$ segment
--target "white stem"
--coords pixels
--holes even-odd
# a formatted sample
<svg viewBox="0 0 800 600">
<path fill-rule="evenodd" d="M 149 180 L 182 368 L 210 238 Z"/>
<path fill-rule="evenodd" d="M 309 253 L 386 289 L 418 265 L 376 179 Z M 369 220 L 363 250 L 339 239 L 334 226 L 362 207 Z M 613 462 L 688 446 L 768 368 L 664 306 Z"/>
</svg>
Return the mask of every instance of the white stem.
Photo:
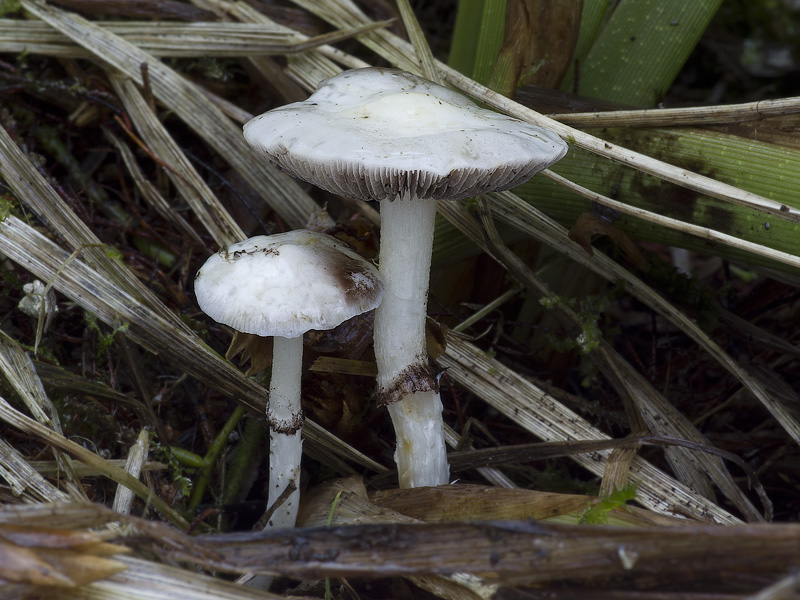
<svg viewBox="0 0 800 600">
<path fill-rule="evenodd" d="M 439 394 L 433 391 L 414 393 L 387 407 L 393 423 L 396 436 L 395 460 L 398 468 L 399 486 L 405 488 L 442 485 L 449 483 L 449 469 L 444 442 L 444 433 L 442 415 L 443 406 Z"/>
<path fill-rule="evenodd" d="M 276 336 L 273 343 L 273 360 L 268 417 L 270 425 L 270 455 L 268 501 L 268 506 L 272 506 L 288 485 L 293 484 L 296 489 L 289 497 L 273 514 L 266 527 L 294 527 L 296 521 L 299 504 L 300 463 L 302 453 L 301 426 L 301 377 L 303 342 L 303 337 L 287 338 Z"/>
<path fill-rule="evenodd" d="M 416 367 L 425 369 L 428 365 L 426 347 L 426 312 L 436 207 L 436 200 L 425 200 L 405 196 L 381 201 L 381 223 L 380 269 L 385 281 L 385 296 L 376 311 L 374 340 L 378 371 L 377 381 L 379 393 L 397 386 L 398 376 Z M 397 438 L 396 459 L 401 488 L 448 484 L 449 473 L 444 440 L 441 401 L 438 393 L 425 391 L 412 394 L 389 407 Z"/>
</svg>

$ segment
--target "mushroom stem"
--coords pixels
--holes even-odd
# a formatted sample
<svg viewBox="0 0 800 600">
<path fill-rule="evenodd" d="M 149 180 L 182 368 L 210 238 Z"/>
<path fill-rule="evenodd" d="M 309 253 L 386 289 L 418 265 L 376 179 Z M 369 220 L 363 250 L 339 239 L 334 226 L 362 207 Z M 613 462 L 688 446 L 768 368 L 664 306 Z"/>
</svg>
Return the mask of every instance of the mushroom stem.
<svg viewBox="0 0 800 600">
<path fill-rule="evenodd" d="M 380 270 L 385 280 L 385 293 L 381 305 L 376 309 L 374 341 L 378 372 L 377 382 L 381 401 L 388 404 L 397 437 L 396 458 L 401 488 L 447 484 L 449 476 L 443 432 L 442 407 L 437 384 L 428 362 L 426 347 L 426 311 L 436 207 L 436 199 L 419 199 L 406 194 L 393 199 L 381 201 L 381 221 Z"/>
<path fill-rule="evenodd" d="M 266 527 L 293 527 L 296 521 L 299 504 L 299 494 L 300 463 L 302 452 L 301 374 L 303 345 L 303 335 L 293 338 L 275 336 L 273 343 L 273 359 L 269 406 L 267 413 L 270 429 L 270 449 L 268 506 L 272 506 L 288 485 L 293 484 L 296 489 L 272 515 Z"/>
<path fill-rule="evenodd" d="M 408 488 L 443 485 L 449 483 L 449 471 L 444 440 L 442 413 L 443 406 L 438 392 L 434 391 L 414 393 L 387 407 L 392 420 L 396 436 L 395 460 L 397 465 L 400 488 Z"/>
</svg>

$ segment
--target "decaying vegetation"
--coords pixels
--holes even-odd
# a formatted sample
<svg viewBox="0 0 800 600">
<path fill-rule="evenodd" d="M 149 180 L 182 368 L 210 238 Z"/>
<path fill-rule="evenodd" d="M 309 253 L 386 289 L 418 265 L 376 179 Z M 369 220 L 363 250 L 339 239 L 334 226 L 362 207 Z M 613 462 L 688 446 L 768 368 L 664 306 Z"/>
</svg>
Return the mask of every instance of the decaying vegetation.
<svg viewBox="0 0 800 600">
<path fill-rule="evenodd" d="M 735 105 L 628 110 L 659 103 L 707 26 L 720 1 L 563 2 L 530 18 L 537 2 L 507 1 L 507 27 L 471 0 L 453 25 L 447 1 L 412 11 L 407 2 L 331 0 L 260 1 L 24 0 L 0 2 L 0 565 L 0 596 L 12 598 L 539 598 L 798 598 L 798 452 L 800 201 L 797 99 L 746 86 L 747 71 L 733 71 L 742 90 Z M 214 250 L 250 236 L 312 226 L 327 229 L 369 259 L 377 254 L 380 218 L 374 207 L 314 190 L 273 170 L 242 140 L 241 125 L 259 111 L 306 97 L 318 82 L 348 67 L 395 66 L 453 86 L 487 106 L 553 130 L 570 143 L 568 158 L 520 188 L 458 203 L 440 202 L 431 292 L 429 350 L 439 368 L 454 485 L 399 491 L 393 468 L 391 423 L 375 405 L 370 316 L 305 336 L 303 501 L 297 530 L 250 531 L 266 510 L 265 414 L 271 344 L 232 333 L 202 315 L 192 297 L 196 269 Z M 278 576 L 269 594 L 235 584 L 235 576 L 256 573 Z M 695 100 L 685 74 L 672 99 Z M 752 77 L 776 77 L 775 67 L 759 63 Z"/>
</svg>

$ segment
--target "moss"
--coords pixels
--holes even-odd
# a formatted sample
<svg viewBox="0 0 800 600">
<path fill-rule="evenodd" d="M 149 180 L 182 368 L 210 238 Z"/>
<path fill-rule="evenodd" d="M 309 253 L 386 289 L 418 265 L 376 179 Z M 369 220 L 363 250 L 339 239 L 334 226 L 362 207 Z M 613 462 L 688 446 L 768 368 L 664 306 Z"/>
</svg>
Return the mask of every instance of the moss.
<svg viewBox="0 0 800 600">
<path fill-rule="evenodd" d="M 192 481 L 186 474 L 186 470 L 179 457 L 175 453 L 173 448 L 164 446 L 154 441 L 151 441 L 150 448 L 153 456 L 158 460 L 167 464 L 172 475 L 172 481 L 178 491 L 179 497 L 188 497 L 192 489 Z"/>
<path fill-rule="evenodd" d="M 548 311 L 560 305 L 565 305 L 577 314 L 580 322 L 581 331 L 574 339 L 568 340 L 561 338 L 551 340 L 556 350 L 563 352 L 578 348 L 582 353 L 587 354 L 598 348 L 605 336 L 602 328 L 599 323 L 603 313 L 611 301 L 618 294 L 617 287 L 612 290 L 579 298 L 567 298 L 559 296 L 555 296 L 548 298 L 541 298 L 538 303 Z"/>
<path fill-rule="evenodd" d="M 85 321 L 90 330 L 98 334 L 97 357 L 98 359 L 102 358 L 113 343 L 117 333 L 128 331 L 129 323 L 123 323 L 115 326 L 113 330 L 109 333 L 104 333 L 99 326 L 96 315 L 87 312 L 85 315 Z"/>
<path fill-rule="evenodd" d="M 597 502 L 587 508 L 582 514 L 580 518 L 580 523 L 590 525 L 600 525 L 609 523 L 609 516 L 610 512 L 624 506 L 627 502 L 635 499 L 637 485 L 631 484 L 612 492 L 608 495 L 599 498 Z"/>
<path fill-rule="evenodd" d="M 9 14 L 17 12 L 21 10 L 21 4 L 19 0 L 0 0 L 0 17 L 4 17 Z"/>
<path fill-rule="evenodd" d="M 12 212 L 13 204 L 7 197 L 0 197 L 0 223 L 4 222 Z"/>
</svg>

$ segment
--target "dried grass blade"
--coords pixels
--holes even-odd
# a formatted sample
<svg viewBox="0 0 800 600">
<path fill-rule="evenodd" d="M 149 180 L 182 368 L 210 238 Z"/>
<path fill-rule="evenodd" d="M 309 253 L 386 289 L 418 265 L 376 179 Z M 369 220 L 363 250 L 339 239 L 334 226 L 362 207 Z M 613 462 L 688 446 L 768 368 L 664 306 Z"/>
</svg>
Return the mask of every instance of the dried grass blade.
<svg viewBox="0 0 800 600">
<path fill-rule="evenodd" d="M 69 496 L 51 484 L 13 447 L 4 440 L 0 438 L 0 476 L 10 487 L 13 494 L 26 499 L 48 502 L 66 502 L 70 500 Z"/>
<path fill-rule="evenodd" d="M 369 30 L 385 27 L 389 21 L 372 22 L 356 28 L 342 29 L 311 37 L 306 36 L 273 22 L 262 24 L 224 22 L 200 22 L 178 25 L 166 22 L 146 23 L 122 23 L 104 22 L 99 24 L 143 49 L 153 47 L 166 56 L 185 56 L 184 51 L 192 52 L 194 56 L 226 56 L 241 57 L 255 55 L 281 55 L 301 53 L 318 47 L 343 41 Z M 206 55 L 201 52 L 203 47 L 207 48 Z"/>
<path fill-rule="evenodd" d="M 449 376 L 540 439 L 554 441 L 574 439 L 589 440 L 606 440 L 610 437 L 597 430 L 582 418 L 499 362 L 488 357 L 475 346 L 448 333 L 446 353 L 437 360 L 441 366 L 447 368 Z M 642 503 L 659 512 L 671 513 L 676 506 L 702 520 L 710 520 L 731 525 L 740 521 L 721 508 L 640 458 L 635 458 L 632 464 L 630 479 L 638 484 L 637 497 Z M 609 451 L 603 451 L 574 457 L 576 461 L 598 476 L 602 476 Z"/>
<path fill-rule="evenodd" d="M 88 503 L 33 503 L 20 505 L 6 504 L 0 508 L 0 524 L 10 524 L 25 527 L 42 527 L 70 529 L 98 528 L 117 520 L 118 516 L 103 505 Z"/>
<path fill-rule="evenodd" d="M 626 214 L 707 240 L 720 243 L 780 262 L 791 266 L 800 269 L 800 257 L 759 244 L 738 238 L 734 236 L 673 218 L 657 214 L 607 197 L 574 183 L 550 170 L 545 170 L 541 174 L 559 185 L 587 199 L 620 212 Z"/>
<path fill-rule="evenodd" d="M 491 485 L 501 488 L 512 489 L 517 487 L 515 483 L 498 469 L 491 467 L 480 467 L 476 469 Z M 445 441 L 450 448 L 457 448 L 460 441 L 460 437 L 454 429 L 445 423 L 444 426 Z M 451 470 L 451 475 L 454 473 Z"/>
<path fill-rule="evenodd" d="M 0 369 L 8 382 L 26 406 L 36 421 L 47 427 L 51 427 L 57 434 L 64 435 L 58 412 L 48 396 L 29 355 L 17 342 L 0 330 Z M 69 488 L 83 500 L 87 499 L 82 488 L 77 483 L 77 478 L 67 457 L 57 449 L 53 449 L 53 453 L 62 473 L 65 482 L 77 484 Z"/>
<path fill-rule="evenodd" d="M 287 64 L 286 74 L 299 84 L 305 92 L 313 92 L 320 81 L 327 79 L 341 72 L 341 68 L 334 62 L 325 56 L 318 53 L 312 53 L 296 58 L 290 57 Z"/>
<path fill-rule="evenodd" d="M 375 22 L 359 28 L 335 31 L 309 38 L 289 29 L 275 25 L 259 26 L 253 24 L 229 22 L 199 22 L 188 24 L 179 24 L 167 22 L 139 22 L 93 21 L 99 26 L 135 45 L 157 57 L 243 57 L 257 55 L 282 55 L 303 52 L 323 45 L 336 43 L 368 30 L 386 26 L 389 22 Z M 0 19 L 0 52 L 15 53 L 23 52 L 69 58 L 88 58 L 91 53 L 44 23 L 32 21 Z"/>
<path fill-rule="evenodd" d="M 565 515 L 577 515 L 587 508 L 595 498 L 576 494 L 561 494 L 519 489 L 505 489 L 475 485 L 454 484 L 435 488 L 394 489 L 375 491 L 370 494 L 370 500 L 377 505 L 426 522 L 525 519 L 545 520 Z"/>
<path fill-rule="evenodd" d="M 728 105 L 662 109 L 627 110 L 547 115 L 550 118 L 573 127 L 591 128 L 624 127 L 663 127 L 735 123 L 795 114 L 800 113 L 800 97 L 778 99 Z"/>
<path fill-rule="evenodd" d="M 298 527 L 312 527 L 353 524 L 378 523 L 418 522 L 418 520 L 387 508 L 381 508 L 370 500 L 363 478 L 358 476 L 331 480 L 309 488 L 304 498 L 298 518 Z M 331 514 L 331 507 L 335 504 L 335 510 Z"/>
<path fill-rule="evenodd" d="M 253 118 L 254 115 L 222 97 L 201 86 L 197 86 L 197 91 L 203 95 L 224 114 L 238 124 L 243 125 L 248 121 Z"/>
<path fill-rule="evenodd" d="M 105 283 L 114 285 L 132 301 L 143 305 L 156 312 L 160 318 L 172 322 L 174 327 L 186 332 L 190 331 L 156 297 L 153 293 L 142 285 L 122 263 L 111 258 L 105 251 L 105 247 L 86 224 L 80 220 L 42 176 L 16 145 L 4 128 L 0 127 L 0 174 L 20 199 L 50 227 L 56 235 L 64 238 L 75 251 L 80 250 L 88 263 L 104 275 Z M 44 281 L 49 281 L 51 277 L 39 277 Z"/>
<path fill-rule="evenodd" d="M 82 395 L 89 395 L 99 398 L 107 399 L 126 407 L 132 411 L 142 423 L 155 427 L 154 419 L 151 408 L 132 396 L 114 389 L 102 383 L 86 379 L 61 367 L 39 361 L 34 361 L 37 372 L 45 385 L 46 389 L 75 392 Z"/>
<path fill-rule="evenodd" d="M 257 590 L 194 571 L 127 556 L 115 557 L 126 569 L 110 578 L 92 583 L 79 590 L 64 590 L 59 592 L 59 599 L 68 600 L 129 600 L 134 590 L 146 590 L 146 600 L 286 600 L 285 596 Z"/>
<path fill-rule="evenodd" d="M 530 518 L 557 523 L 579 523 L 584 512 L 599 501 L 597 497 L 574 494 L 562 494 L 520 489 L 505 489 L 476 485 L 453 484 L 434 488 L 392 489 L 370 492 L 370 500 L 378 506 L 427 522 L 488 520 L 513 520 Z M 692 521 L 686 519 L 664 515 L 630 505 L 613 509 L 608 515 L 608 525 L 646 526 L 650 525 L 681 526 L 691 525 Z"/>
<path fill-rule="evenodd" d="M 143 142 L 155 156 L 180 195 L 189 205 L 194 213 L 219 246 L 228 246 L 247 237 L 242 230 L 225 209 L 172 137 L 150 108 L 142 93 L 132 81 L 114 74 L 110 74 L 110 79 L 115 91 L 123 103 Z"/>
<path fill-rule="evenodd" d="M 608 496 L 616 491 L 624 488 L 628 483 L 633 462 L 638 453 L 638 449 L 634 448 L 615 448 L 608 456 L 602 478 L 598 495 L 602 497 Z M 699 488 L 692 486 L 692 484 L 679 476 L 678 479 L 687 484 L 690 488 L 707 498 L 711 498 L 714 496 L 705 492 L 708 487 L 707 482 L 703 481 L 706 485 Z"/>
<path fill-rule="evenodd" d="M 77 531 L 66 528 L 60 522 L 55 526 L 46 527 L 39 523 L 32 526 L 13 523 L 0 524 L 0 575 L 1 586 L 4 592 L 15 591 L 14 597 L 56 597 L 60 588 L 76 588 L 125 570 L 125 566 L 111 558 L 128 551 L 127 547 L 106 542 L 109 536 L 106 532 Z M 38 594 L 19 594 L 21 588 L 42 586 Z M 14 586 L 9 586 L 8 582 L 13 582 Z M 58 505 L 48 504 L 51 508 Z"/>
<path fill-rule="evenodd" d="M 53 597 L 63 589 L 73 589 L 114 574 L 125 569 L 124 565 L 114 560 L 91 554 L 91 548 L 68 548 L 41 546 L 34 543 L 17 544 L 3 539 L 0 542 L 0 579 L 4 593 L 11 588 L 15 588 L 14 598 L 21 597 L 18 593 L 27 587 L 45 590 Z M 50 541 L 56 541 L 58 534 L 54 532 L 49 532 Z M 61 538 L 68 538 L 67 534 L 61 534 Z M 32 597 L 25 593 L 24 597 Z"/>
<path fill-rule="evenodd" d="M 136 441 L 130 448 L 125 464 L 124 470 L 138 480 L 141 474 L 142 468 L 147 456 L 149 448 L 150 436 L 149 432 L 144 428 L 139 434 Z M 119 485 L 113 502 L 112 509 L 116 512 L 127 515 L 130 514 L 132 504 L 134 497 L 133 491 L 121 485 Z"/>
<path fill-rule="evenodd" d="M 628 394 L 628 401 L 637 408 L 651 432 L 656 435 L 669 436 L 692 441 L 709 446 L 713 446 L 694 426 L 687 418 L 683 415 L 628 363 L 624 360 L 607 344 L 603 343 L 597 352 L 598 361 L 605 376 L 613 383 L 615 388 Z M 703 452 L 697 452 L 681 447 L 669 447 L 664 448 L 669 461 L 681 481 L 708 498 L 715 497 L 708 481 L 713 481 L 750 522 L 756 522 L 765 520 L 735 482 L 720 458 Z"/>
<path fill-rule="evenodd" d="M 54 407 L 47 396 L 30 358 L 17 342 L 10 337 L 4 332 L 0 330 L 0 370 L 7 382 L 18 395 L 30 412 L 34 419 L 46 426 L 52 426 L 50 415 L 55 412 Z"/>
<path fill-rule="evenodd" d="M 783 359 L 800 358 L 800 347 L 794 345 L 790 342 L 781 338 L 774 334 L 766 331 L 757 325 L 723 308 L 719 308 L 719 315 L 720 320 L 729 324 L 733 330 L 743 337 L 745 337 L 756 345 L 761 345 L 764 347 L 775 350 L 780 354 Z"/>
<path fill-rule="evenodd" d="M 20 0 L 24 8 L 91 52 L 95 61 L 119 71 L 141 86 L 142 82 L 140 69 L 142 64 L 148 65 L 153 93 L 158 100 L 173 111 L 242 175 L 245 179 L 291 228 L 302 227 L 311 213 L 316 209 L 316 205 L 291 178 L 279 173 L 246 143 L 238 127 L 233 124 L 189 82 L 153 56 L 78 15 L 61 10 L 37 0 Z"/>
<path fill-rule="evenodd" d="M 143 174 L 130 147 L 109 131 L 104 131 L 107 137 L 118 151 L 127 170 L 137 188 L 151 208 L 166 220 L 172 223 L 181 232 L 201 247 L 203 242 L 199 235 L 189 223 L 178 213 L 172 210 L 169 204 L 159 191 Z"/>
<path fill-rule="evenodd" d="M 441 84 L 441 78 L 438 72 L 433 55 L 418 21 L 408 0 L 397 0 L 397 5 L 403 21 L 406 31 L 413 46 L 419 63 L 418 72 L 430 80 Z"/>
<path fill-rule="evenodd" d="M 165 502 L 146 486 L 123 470 L 109 464 L 96 454 L 69 440 L 27 417 L 15 409 L 0 396 L 0 419 L 24 433 L 65 452 L 96 469 L 114 481 L 127 487 L 143 500 L 149 503 L 157 510 L 179 527 L 186 528 L 189 524 Z"/>
<path fill-rule="evenodd" d="M 190 22 L 195 22 L 213 20 L 214 13 L 207 9 L 196 7 L 178 0 L 135 0 L 112 2 L 105 0 L 58 0 L 59 5 L 72 9 L 116 19 L 121 18 L 159 20 Z"/>
<path fill-rule="evenodd" d="M 388 472 L 388 468 L 362 453 L 333 435 L 318 424 L 306 418 L 304 426 L 303 433 L 304 439 L 308 442 L 315 445 L 320 449 L 327 453 L 332 453 L 369 469 L 377 473 Z"/>
<path fill-rule="evenodd" d="M 589 268 L 609 281 L 623 281 L 627 292 L 650 307 L 681 330 L 707 352 L 763 404 L 793 439 L 796 443 L 800 443 L 800 424 L 791 411 L 769 394 L 757 379 L 753 377 L 702 330 L 698 325 L 633 274 L 599 251 L 590 256 L 580 246 L 569 239 L 567 231 L 544 214 L 509 192 L 489 195 L 493 200 L 492 214 L 513 227 L 550 246 L 577 262 Z"/>
<path fill-rule="evenodd" d="M 413 73 L 421 74 L 419 70 L 420 66 L 413 45 L 392 34 L 384 35 L 376 30 L 357 36 L 358 41 L 384 58 L 393 65 Z M 311 0 L 292 0 L 292 2 L 337 27 L 355 27 L 372 21 L 350 0 L 335 0 L 322 3 Z M 435 60 L 435 65 L 440 69 L 443 64 Z"/>
<path fill-rule="evenodd" d="M 28 461 L 28 464 L 38 473 L 44 476 L 52 477 L 57 476 L 59 472 L 59 468 L 55 461 Z M 81 477 L 96 476 L 102 474 L 97 471 L 81 463 L 70 458 L 69 460 L 77 477 Z M 166 469 L 168 465 L 155 461 L 145 461 L 142 466 L 142 471 L 157 471 Z M 124 470 L 127 461 L 124 459 L 108 459 L 107 463 Z"/>
<path fill-rule="evenodd" d="M 618 391 L 626 397 L 630 406 L 639 408 L 648 426 L 658 433 L 706 443 L 704 439 L 688 421 L 676 410 L 607 343 L 602 341 L 592 356 Z M 707 474 L 751 521 L 764 520 L 734 482 L 719 458 L 703 454 L 695 456 L 683 449 L 675 448 L 668 451 L 668 456 L 672 459 L 681 480 L 692 488 L 709 498 L 713 497 L 713 492 L 708 484 Z M 488 205 L 484 200 L 479 204 L 490 247 L 502 260 L 502 264 L 533 292 L 542 297 L 552 297 L 546 285 L 521 261 L 503 245 L 488 212 Z M 609 492 L 623 486 L 624 465 L 631 464 L 632 453 L 626 452 L 616 458 L 613 473 L 603 475 L 604 489 Z M 580 318 L 567 306 L 559 304 L 554 307 L 570 329 L 581 330 Z"/>
<path fill-rule="evenodd" d="M 334 75 L 340 70 L 330 57 L 335 56 L 340 59 L 344 56 L 350 56 L 329 46 L 323 46 L 317 49 L 288 57 L 286 72 L 288 76 L 307 90 L 313 90 L 319 81 Z M 306 39 L 302 35 L 274 22 L 268 17 L 253 7 L 243 2 L 229 2 L 225 0 L 209 0 L 217 7 L 232 17 L 244 22 L 258 25 L 271 26 L 276 26 L 287 31 L 291 31 L 301 39 Z M 260 58 L 252 58 L 251 63 L 266 76 L 266 80 L 277 79 L 269 76 L 270 71 L 276 68 L 274 64 Z M 352 67 L 368 65 L 358 60 L 358 64 L 351 63 Z M 290 99 L 297 100 L 298 96 Z"/>
</svg>

